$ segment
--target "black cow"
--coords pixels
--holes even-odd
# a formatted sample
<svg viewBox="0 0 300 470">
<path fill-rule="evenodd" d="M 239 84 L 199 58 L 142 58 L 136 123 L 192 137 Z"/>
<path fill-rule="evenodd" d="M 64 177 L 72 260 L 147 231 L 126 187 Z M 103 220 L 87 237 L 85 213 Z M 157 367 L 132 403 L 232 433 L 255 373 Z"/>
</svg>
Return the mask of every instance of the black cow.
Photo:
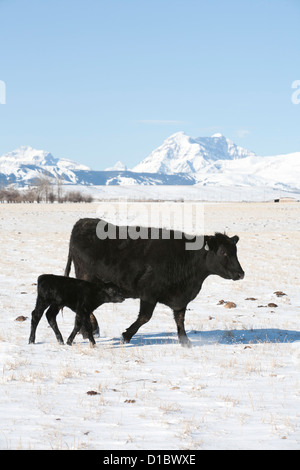
<svg viewBox="0 0 300 470">
<path fill-rule="evenodd" d="M 203 282 L 209 275 L 214 274 L 224 278 L 234 280 L 243 279 L 244 273 L 237 258 L 236 244 L 239 240 L 239 236 L 229 237 L 225 234 L 217 233 L 213 236 L 203 236 L 204 243 L 201 249 L 195 250 L 186 250 L 186 240 L 192 241 L 184 233 L 179 240 L 178 232 L 170 231 L 169 239 L 163 239 L 162 229 L 157 239 L 151 239 L 151 229 L 147 228 L 149 238 L 124 238 L 124 228 L 108 224 L 109 227 L 115 229 L 115 237 L 99 238 L 96 233 L 98 224 L 105 225 L 105 221 L 95 218 L 85 218 L 78 221 L 74 226 L 71 234 L 68 259 L 64 275 L 69 276 L 72 260 L 74 264 L 76 277 L 94 282 L 105 281 L 111 281 L 120 287 L 126 298 L 140 298 L 140 311 L 137 319 L 123 334 L 123 342 L 129 342 L 133 336 L 143 324 L 149 321 L 157 303 L 165 304 L 173 310 L 178 332 L 178 339 L 182 346 L 191 346 L 185 331 L 184 324 L 185 313 L 188 303 L 196 297 L 200 290 Z"/>
<path fill-rule="evenodd" d="M 36 330 L 39 322 L 46 308 L 49 307 L 46 313 L 47 320 L 54 332 L 59 343 L 63 344 L 63 338 L 56 322 L 56 317 L 60 309 L 64 307 L 68 307 L 76 313 L 75 324 L 74 328 L 67 341 L 67 345 L 71 345 L 75 336 L 84 324 L 91 345 L 95 345 L 90 318 L 90 314 L 97 308 L 104 303 L 109 302 L 123 302 L 124 298 L 119 289 L 112 283 L 107 283 L 99 282 L 96 284 L 82 280 L 49 274 L 43 274 L 38 277 L 37 288 L 38 293 L 35 308 L 32 313 L 31 326 L 31 331 L 29 339 L 29 343 L 34 343 Z"/>
</svg>

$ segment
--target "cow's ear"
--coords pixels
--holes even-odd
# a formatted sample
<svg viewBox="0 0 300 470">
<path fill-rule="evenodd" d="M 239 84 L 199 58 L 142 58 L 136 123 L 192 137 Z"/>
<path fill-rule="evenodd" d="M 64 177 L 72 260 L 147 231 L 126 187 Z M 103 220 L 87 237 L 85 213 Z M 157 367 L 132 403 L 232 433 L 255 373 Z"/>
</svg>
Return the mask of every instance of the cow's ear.
<svg viewBox="0 0 300 470">
<path fill-rule="evenodd" d="M 233 244 L 237 244 L 239 240 L 239 238 L 236 234 L 235 236 L 231 237 L 231 240 L 235 243 Z"/>
<path fill-rule="evenodd" d="M 213 250 L 214 248 L 214 237 L 210 236 L 205 236 L 204 243 L 204 249 L 207 251 Z"/>
</svg>

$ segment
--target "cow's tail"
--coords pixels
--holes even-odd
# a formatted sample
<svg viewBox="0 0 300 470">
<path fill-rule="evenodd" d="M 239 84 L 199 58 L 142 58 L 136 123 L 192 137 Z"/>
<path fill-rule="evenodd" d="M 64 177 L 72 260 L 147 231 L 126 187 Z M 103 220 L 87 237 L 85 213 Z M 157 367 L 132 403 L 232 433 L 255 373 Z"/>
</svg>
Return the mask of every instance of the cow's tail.
<svg viewBox="0 0 300 470">
<path fill-rule="evenodd" d="M 69 249 L 68 257 L 67 262 L 64 273 L 64 276 L 68 277 L 70 273 L 71 268 L 72 260 L 71 250 Z"/>
<path fill-rule="evenodd" d="M 71 268 L 72 261 L 71 250 L 69 249 L 68 257 L 67 262 L 64 273 L 64 276 L 69 277 L 69 275 Z M 63 317 L 63 308 L 65 307 L 61 307 L 60 310 L 60 311 Z"/>
</svg>

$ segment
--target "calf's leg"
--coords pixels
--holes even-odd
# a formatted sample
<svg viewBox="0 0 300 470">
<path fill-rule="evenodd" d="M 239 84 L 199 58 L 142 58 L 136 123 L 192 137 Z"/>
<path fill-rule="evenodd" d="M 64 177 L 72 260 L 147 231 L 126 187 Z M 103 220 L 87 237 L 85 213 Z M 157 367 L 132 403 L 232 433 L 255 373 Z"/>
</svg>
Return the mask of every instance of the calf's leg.
<svg viewBox="0 0 300 470">
<path fill-rule="evenodd" d="M 48 306 L 49 304 L 38 297 L 36 303 L 35 309 L 32 311 L 31 318 L 31 330 L 29 340 L 29 344 L 34 343 L 35 339 L 36 329 L 43 314 L 45 310 Z"/>
<path fill-rule="evenodd" d="M 122 335 L 124 343 L 129 343 L 132 337 L 138 330 L 142 325 L 146 323 L 151 319 L 156 303 L 151 303 L 141 300 L 140 303 L 140 309 L 138 317 L 136 321 L 128 328 L 126 330 Z"/>
<path fill-rule="evenodd" d="M 57 314 L 58 314 L 60 309 L 57 305 L 53 304 L 52 304 L 47 311 L 46 314 L 47 319 L 49 324 L 53 330 L 55 334 L 57 340 L 60 344 L 64 344 L 63 338 L 57 324 L 56 320 Z"/>
<path fill-rule="evenodd" d="M 73 329 L 67 341 L 68 346 L 69 345 L 72 345 L 72 343 L 76 335 L 80 329 L 82 325 L 82 321 L 80 315 L 76 314 L 75 320 L 75 324 Z"/>
<path fill-rule="evenodd" d="M 67 341 L 67 345 L 72 345 L 72 343 L 76 335 L 82 327 L 83 326 L 84 327 L 86 332 L 87 332 L 87 336 L 90 342 L 90 345 L 94 346 L 96 343 L 93 336 L 93 331 L 91 323 L 89 318 L 89 314 L 83 313 L 77 312 L 79 313 L 76 313 L 75 321 L 75 325 L 73 330 L 70 335 Z"/>
<path fill-rule="evenodd" d="M 185 308 L 178 310 L 173 310 L 174 316 L 175 321 L 177 326 L 178 338 L 180 344 L 185 347 L 192 347 L 192 345 L 191 341 L 187 337 L 184 324 L 185 318 L 186 306 Z"/>
</svg>

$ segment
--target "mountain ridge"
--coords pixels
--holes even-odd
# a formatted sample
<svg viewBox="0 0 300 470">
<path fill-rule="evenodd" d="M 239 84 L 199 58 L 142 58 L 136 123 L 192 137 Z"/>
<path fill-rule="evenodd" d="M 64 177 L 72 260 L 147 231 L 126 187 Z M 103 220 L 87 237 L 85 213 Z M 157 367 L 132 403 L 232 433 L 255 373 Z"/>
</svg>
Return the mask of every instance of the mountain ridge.
<svg viewBox="0 0 300 470">
<path fill-rule="evenodd" d="M 167 185 L 230 186 L 247 187 L 266 186 L 278 189 L 290 189 L 300 192 L 300 152 L 271 156 L 258 156 L 253 152 L 239 146 L 219 133 L 208 137 L 191 138 L 183 132 L 177 132 L 169 137 L 156 149 L 130 171 L 121 161 L 105 170 L 92 170 L 87 166 L 69 159 L 54 157 L 50 152 L 43 150 L 36 150 L 29 146 L 24 146 L 0 156 L 0 182 L 2 186 L 12 183 L 18 186 L 26 186 L 34 183 L 35 179 L 45 174 L 54 179 L 61 178 L 65 184 L 76 185 Z"/>
</svg>

